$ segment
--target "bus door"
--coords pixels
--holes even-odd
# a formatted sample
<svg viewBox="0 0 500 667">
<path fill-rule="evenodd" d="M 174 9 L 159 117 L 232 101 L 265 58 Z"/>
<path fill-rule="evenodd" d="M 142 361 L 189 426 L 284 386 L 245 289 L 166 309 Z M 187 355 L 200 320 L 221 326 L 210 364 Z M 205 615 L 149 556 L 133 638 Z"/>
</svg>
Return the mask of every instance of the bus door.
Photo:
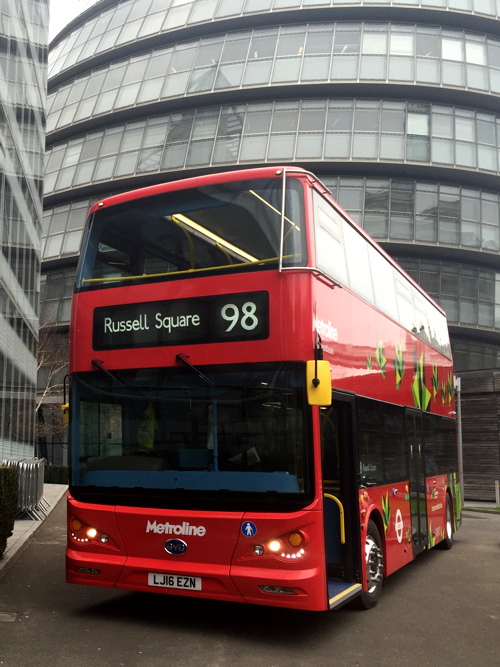
<svg viewBox="0 0 500 667">
<path fill-rule="evenodd" d="M 359 514 L 353 430 L 353 417 L 354 401 L 349 396 L 343 400 L 334 398 L 331 406 L 321 409 L 322 470 L 323 478 L 326 565 L 330 609 L 340 605 L 359 592 L 362 585 L 358 583 L 360 569 Z"/>
<path fill-rule="evenodd" d="M 412 539 L 414 557 L 425 549 L 428 544 L 426 498 L 425 469 L 422 414 L 408 409 L 406 418 L 407 424 L 407 433 L 409 461 L 410 498 L 412 525 Z"/>
</svg>

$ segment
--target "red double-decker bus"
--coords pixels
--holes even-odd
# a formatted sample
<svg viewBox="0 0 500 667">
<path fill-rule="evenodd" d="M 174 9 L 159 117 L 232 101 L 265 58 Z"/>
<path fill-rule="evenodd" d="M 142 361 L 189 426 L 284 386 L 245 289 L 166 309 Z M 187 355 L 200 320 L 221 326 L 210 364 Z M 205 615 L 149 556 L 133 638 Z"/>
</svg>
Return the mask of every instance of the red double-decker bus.
<svg viewBox="0 0 500 667">
<path fill-rule="evenodd" d="M 312 610 L 335 608 L 354 598 L 366 609 L 377 603 L 384 578 L 436 544 L 449 549 L 460 520 L 456 430 L 452 362 L 445 314 L 334 201 L 314 175 L 301 169 L 267 167 L 198 177 L 151 187 L 105 199 L 92 208 L 84 236 L 72 313 L 70 373 L 70 481 L 68 511 L 67 580 L 73 583 Z"/>
</svg>

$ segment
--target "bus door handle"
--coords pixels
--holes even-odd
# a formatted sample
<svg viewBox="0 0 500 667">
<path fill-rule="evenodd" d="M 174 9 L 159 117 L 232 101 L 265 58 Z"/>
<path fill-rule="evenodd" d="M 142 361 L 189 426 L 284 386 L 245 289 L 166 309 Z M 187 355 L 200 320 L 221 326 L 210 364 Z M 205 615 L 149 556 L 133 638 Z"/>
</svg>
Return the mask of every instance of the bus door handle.
<svg viewBox="0 0 500 667">
<path fill-rule="evenodd" d="M 343 506 L 340 500 L 336 497 L 329 493 L 325 493 L 323 497 L 333 500 L 337 504 L 339 509 L 340 523 L 340 531 L 341 543 L 345 545 L 345 529 L 344 510 Z"/>
</svg>

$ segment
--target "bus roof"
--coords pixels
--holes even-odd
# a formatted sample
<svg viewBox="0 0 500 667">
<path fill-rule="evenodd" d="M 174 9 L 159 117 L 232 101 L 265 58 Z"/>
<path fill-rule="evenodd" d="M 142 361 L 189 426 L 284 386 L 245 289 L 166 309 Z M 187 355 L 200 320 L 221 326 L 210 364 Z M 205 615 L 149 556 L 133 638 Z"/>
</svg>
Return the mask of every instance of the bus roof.
<svg viewBox="0 0 500 667">
<path fill-rule="evenodd" d="M 90 213 L 96 212 L 95 210 L 128 202 L 137 199 L 156 195 L 168 192 L 199 187 L 214 184 L 251 179 L 270 178 L 282 175 L 284 170 L 296 172 L 315 178 L 312 173 L 299 167 L 293 167 L 275 166 L 270 167 L 236 170 L 207 174 L 200 176 L 185 178 L 133 190 L 129 191 L 103 199 L 92 206 Z"/>
</svg>

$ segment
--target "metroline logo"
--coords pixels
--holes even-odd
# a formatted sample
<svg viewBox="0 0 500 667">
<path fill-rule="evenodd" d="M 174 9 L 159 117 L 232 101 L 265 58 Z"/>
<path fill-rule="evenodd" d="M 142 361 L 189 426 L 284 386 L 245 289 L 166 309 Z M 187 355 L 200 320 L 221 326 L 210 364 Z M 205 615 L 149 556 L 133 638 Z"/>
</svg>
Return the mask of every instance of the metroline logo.
<svg viewBox="0 0 500 667">
<path fill-rule="evenodd" d="M 168 522 L 158 524 L 156 520 L 152 522 L 148 520 L 146 531 L 146 533 L 153 532 L 157 534 L 176 535 L 189 535 L 203 537 L 206 533 L 206 528 L 203 526 L 192 526 L 187 522 L 184 521 L 182 524 L 171 524 Z"/>
</svg>

